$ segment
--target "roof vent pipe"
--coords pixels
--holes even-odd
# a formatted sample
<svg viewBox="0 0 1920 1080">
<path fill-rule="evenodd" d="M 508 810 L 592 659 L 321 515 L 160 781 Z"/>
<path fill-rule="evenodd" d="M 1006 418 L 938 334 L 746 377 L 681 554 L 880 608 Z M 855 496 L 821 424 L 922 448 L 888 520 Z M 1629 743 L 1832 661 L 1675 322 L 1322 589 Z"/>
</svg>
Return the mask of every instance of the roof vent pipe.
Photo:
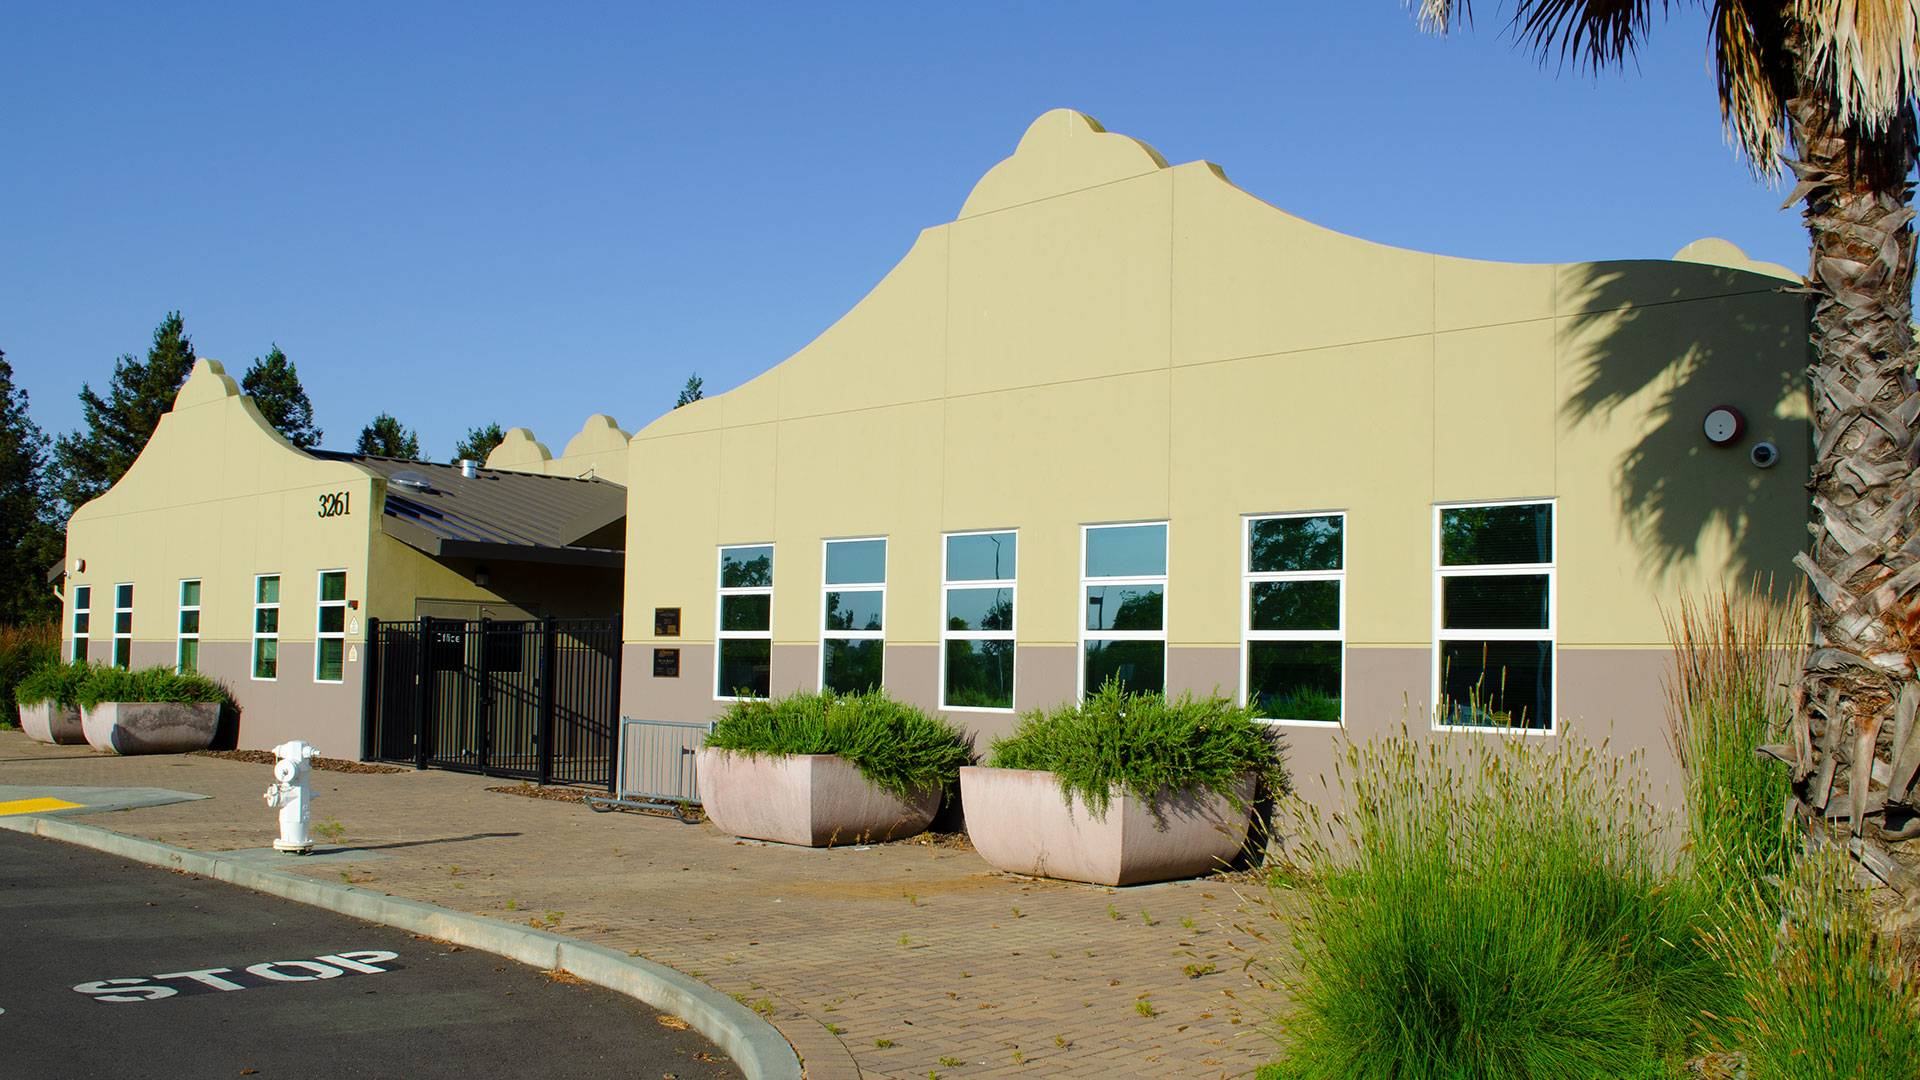
<svg viewBox="0 0 1920 1080">
<path fill-rule="evenodd" d="M 477 477 L 477 470 L 480 464 L 477 460 L 471 459 L 461 459 L 458 463 L 462 476 L 471 479 Z"/>
</svg>

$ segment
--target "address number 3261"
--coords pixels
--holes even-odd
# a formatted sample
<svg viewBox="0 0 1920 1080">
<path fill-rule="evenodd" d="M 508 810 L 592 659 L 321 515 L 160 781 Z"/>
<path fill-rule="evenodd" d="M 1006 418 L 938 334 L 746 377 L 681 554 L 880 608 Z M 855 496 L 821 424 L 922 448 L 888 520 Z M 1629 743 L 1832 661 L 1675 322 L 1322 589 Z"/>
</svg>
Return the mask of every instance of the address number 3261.
<svg viewBox="0 0 1920 1080">
<path fill-rule="evenodd" d="M 323 518 L 350 515 L 350 492 L 319 494 L 317 517 Z"/>
</svg>

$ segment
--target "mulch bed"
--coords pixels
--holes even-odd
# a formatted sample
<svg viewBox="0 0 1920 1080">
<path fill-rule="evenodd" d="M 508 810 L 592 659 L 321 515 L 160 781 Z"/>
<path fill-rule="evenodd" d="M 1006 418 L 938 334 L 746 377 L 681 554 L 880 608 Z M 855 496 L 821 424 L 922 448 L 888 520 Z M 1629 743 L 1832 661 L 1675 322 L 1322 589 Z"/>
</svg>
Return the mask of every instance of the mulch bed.
<svg viewBox="0 0 1920 1080">
<path fill-rule="evenodd" d="M 322 757 L 315 757 L 310 763 L 314 769 L 333 772 L 370 774 L 393 773 L 412 771 L 401 767 Z M 257 764 L 274 765 L 278 758 L 272 751 L 248 750 L 218 751 L 204 750 L 190 752 L 194 755 Z"/>
</svg>

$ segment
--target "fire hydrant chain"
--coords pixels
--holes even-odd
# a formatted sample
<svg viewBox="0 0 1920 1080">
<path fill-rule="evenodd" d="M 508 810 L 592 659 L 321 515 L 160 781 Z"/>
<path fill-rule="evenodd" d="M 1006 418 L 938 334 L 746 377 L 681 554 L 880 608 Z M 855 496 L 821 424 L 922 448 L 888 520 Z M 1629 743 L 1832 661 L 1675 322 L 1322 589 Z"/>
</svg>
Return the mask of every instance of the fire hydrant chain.
<svg viewBox="0 0 1920 1080">
<path fill-rule="evenodd" d="M 312 800 L 317 796 L 310 783 L 311 762 L 317 755 L 315 748 L 301 740 L 294 740 L 275 747 L 274 783 L 268 788 L 264 796 L 269 807 L 279 809 L 281 835 L 274 843 L 275 849 L 283 853 L 301 855 L 309 854 L 314 846 L 309 833 Z"/>
</svg>

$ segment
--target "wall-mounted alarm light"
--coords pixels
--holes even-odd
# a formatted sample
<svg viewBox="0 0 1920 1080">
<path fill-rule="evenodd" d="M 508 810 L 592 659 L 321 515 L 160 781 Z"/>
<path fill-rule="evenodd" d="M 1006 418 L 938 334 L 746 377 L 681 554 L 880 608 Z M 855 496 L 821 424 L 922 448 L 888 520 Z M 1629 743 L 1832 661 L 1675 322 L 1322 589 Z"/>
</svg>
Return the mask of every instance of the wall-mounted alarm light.
<svg viewBox="0 0 1920 1080">
<path fill-rule="evenodd" d="M 1744 431 L 1745 424 L 1743 416 L 1739 410 L 1731 406 L 1721 406 L 1713 409 L 1707 414 L 1704 423 L 1704 431 L 1708 440 L 1716 445 L 1728 445 L 1738 440 Z"/>
<path fill-rule="evenodd" d="M 1770 468 L 1778 462 L 1780 455 L 1778 448 L 1773 443 L 1764 441 L 1755 445 L 1750 452 L 1750 460 L 1754 466 L 1764 469 Z"/>
</svg>

